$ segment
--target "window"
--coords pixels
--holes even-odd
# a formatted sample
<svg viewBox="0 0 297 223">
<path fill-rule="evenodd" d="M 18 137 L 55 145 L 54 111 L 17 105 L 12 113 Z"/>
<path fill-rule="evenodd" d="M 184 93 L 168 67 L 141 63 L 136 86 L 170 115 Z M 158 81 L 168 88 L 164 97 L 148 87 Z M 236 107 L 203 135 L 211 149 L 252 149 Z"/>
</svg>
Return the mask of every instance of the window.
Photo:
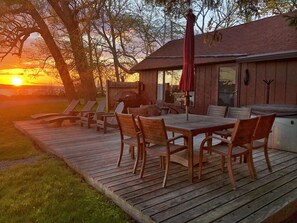
<svg viewBox="0 0 297 223">
<path fill-rule="evenodd" d="M 230 106 L 234 106 L 236 90 L 236 67 L 234 66 L 227 66 L 223 67 L 220 67 L 219 72 L 219 77 L 218 96 L 218 103 L 219 105 Z"/>
<path fill-rule="evenodd" d="M 184 92 L 180 92 L 178 88 L 179 88 L 179 83 L 181 78 L 182 72 L 182 70 L 171 70 L 167 71 L 158 71 L 157 96 L 157 100 L 163 101 L 168 103 L 172 103 L 179 104 L 183 105 L 184 101 Z M 194 92 L 190 92 L 191 97 L 190 98 L 190 105 L 194 106 Z"/>
</svg>

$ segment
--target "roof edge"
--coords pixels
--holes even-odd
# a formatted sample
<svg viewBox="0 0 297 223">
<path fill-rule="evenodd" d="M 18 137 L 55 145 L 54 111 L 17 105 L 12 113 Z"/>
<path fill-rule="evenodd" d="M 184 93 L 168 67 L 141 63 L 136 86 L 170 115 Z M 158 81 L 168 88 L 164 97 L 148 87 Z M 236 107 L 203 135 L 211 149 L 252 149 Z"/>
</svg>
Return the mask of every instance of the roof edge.
<svg viewBox="0 0 297 223">
<path fill-rule="evenodd" d="M 237 62 L 241 63 L 245 62 L 249 62 L 264 61 L 279 59 L 284 59 L 297 58 L 297 50 L 292 50 L 294 51 L 285 51 L 272 53 L 256 54 L 243 57 L 238 58 L 236 61 Z"/>
</svg>

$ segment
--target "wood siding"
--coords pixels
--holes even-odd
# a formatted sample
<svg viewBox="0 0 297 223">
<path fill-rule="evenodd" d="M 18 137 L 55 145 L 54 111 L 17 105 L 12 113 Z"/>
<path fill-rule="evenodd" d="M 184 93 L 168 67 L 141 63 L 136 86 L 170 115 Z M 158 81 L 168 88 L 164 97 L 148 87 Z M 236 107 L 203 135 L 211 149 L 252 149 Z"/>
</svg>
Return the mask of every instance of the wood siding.
<svg viewBox="0 0 297 223">
<path fill-rule="evenodd" d="M 157 95 L 157 75 L 158 71 L 156 70 L 151 70 L 147 71 L 142 71 L 140 74 L 140 83 L 141 81 L 144 85 L 144 88 L 141 94 L 142 94 L 142 96 L 148 99 L 148 101 L 153 103 L 156 101 Z"/>
<path fill-rule="evenodd" d="M 289 60 L 267 61 L 260 62 L 242 63 L 240 67 L 241 82 L 239 83 L 240 95 L 240 106 L 252 104 L 261 104 L 266 103 L 266 90 L 267 86 L 262 80 L 273 80 L 270 86 L 270 91 L 269 104 L 297 104 L 297 60 Z M 248 85 L 244 85 L 243 81 L 246 70 L 248 68 L 250 80 Z"/>
<path fill-rule="evenodd" d="M 211 65 L 201 65 L 196 67 L 195 82 L 195 107 L 194 109 L 195 113 L 200 114 L 206 114 L 207 108 L 209 104 L 217 105 L 218 101 L 218 65 L 213 64 Z"/>
<path fill-rule="evenodd" d="M 253 104 L 262 104 L 266 102 L 266 85 L 262 80 L 273 80 L 270 86 L 270 91 L 269 104 L 297 104 L 297 59 L 291 59 L 289 60 L 261 61 L 262 62 L 248 62 L 236 64 L 238 73 L 238 91 L 237 106 L 243 106 Z M 198 114 L 206 114 L 207 108 L 209 104 L 218 105 L 218 72 L 219 66 L 224 66 L 235 65 L 233 64 L 207 64 L 197 66 L 195 76 L 195 106 L 190 108 L 190 112 Z M 157 70 L 152 70 L 150 71 L 141 72 L 140 77 L 140 81 L 143 82 L 145 86 L 143 94 L 152 102 L 156 102 L 157 92 Z M 249 73 L 249 81 L 248 85 L 243 84 L 247 69 Z"/>
</svg>

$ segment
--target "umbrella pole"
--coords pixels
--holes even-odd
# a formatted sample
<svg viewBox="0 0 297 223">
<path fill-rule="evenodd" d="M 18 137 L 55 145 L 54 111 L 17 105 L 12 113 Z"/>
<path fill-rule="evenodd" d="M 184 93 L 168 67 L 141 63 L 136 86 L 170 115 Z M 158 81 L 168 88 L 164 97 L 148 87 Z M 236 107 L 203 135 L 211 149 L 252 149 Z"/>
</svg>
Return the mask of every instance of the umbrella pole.
<svg viewBox="0 0 297 223">
<path fill-rule="evenodd" d="M 190 95 L 189 97 L 189 91 L 186 91 L 185 99 L 185 103 L 186 115 L 186 119 L 188 122 L 188 112 L 189 114 L 188 109 L 189 103 L 189 99 Z"/>
</svg>

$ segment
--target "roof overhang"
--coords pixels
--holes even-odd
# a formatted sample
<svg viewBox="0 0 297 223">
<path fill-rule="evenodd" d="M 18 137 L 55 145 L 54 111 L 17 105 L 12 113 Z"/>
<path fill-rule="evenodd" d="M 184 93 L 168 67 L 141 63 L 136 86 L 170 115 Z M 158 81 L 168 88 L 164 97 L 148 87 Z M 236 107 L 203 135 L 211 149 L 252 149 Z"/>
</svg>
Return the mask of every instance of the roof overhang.
<svg viewBox="0 0 297 223">
<path fill-rule="evenodd" d="M 297 58 L 297 51 L 295 50 L 291 51 L 287 51 L 271 53 L 258 54 L 241 57 L 240 57 L 235 61 L 239 63 L 248 62 L 267 61 L 272 60 L 277 60 L 286 59 Z"/>
</svg>

